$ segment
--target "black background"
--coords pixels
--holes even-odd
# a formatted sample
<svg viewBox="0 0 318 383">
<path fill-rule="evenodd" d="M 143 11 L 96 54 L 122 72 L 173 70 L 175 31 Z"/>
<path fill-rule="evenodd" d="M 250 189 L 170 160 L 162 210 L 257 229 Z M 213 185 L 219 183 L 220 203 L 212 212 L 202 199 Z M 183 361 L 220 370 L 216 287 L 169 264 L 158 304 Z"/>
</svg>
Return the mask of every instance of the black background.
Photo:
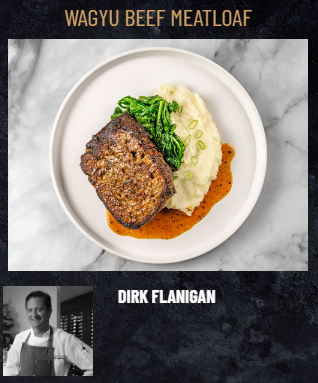
<svg viewBox="0 0 318 383">
<path fill-rule="evenodd" d="M 318 188 L 317 150 L 318 146 L 317 121 L 317 93 L 315 89 L 317 66 L 316 16 L 318 12 L 318 1 L 256 1 L 202 2 L 178 1 L 166 3 L 137 1 L 126 2 L 118 1 L 32 1 L 2 0 L 0 4 L 1 58 L 0 173 L 0 224 L 1 280 L 3 285 L 94 285 L 95 338 L 94 357 L 94 382 L 183 382 L 270 383 L 282 382 L 313 383 L 318 382 L 318 282 L 317 268 Z M 309 272 L 56 272 L 7 272 L 7 68 L 7 38 L 243 38 L 309 38 L 309 44 L 309 222 Z M 117 289 L 217 289 L 217 304 L 150 304 L 133 305 L 117 303 Z M 251 9 L 250 19 L 245 27 L 170 27 L 170 9 L 216 9 L 219 15 L 224 9 L 235 10 Z M 68 27 L 65 20 L 64 9 L 120 9 L 120 23 L 118 27 L 103 26 L 89 27 Z M 160 28 L 144 27 L 124 27 L 124 9 L 166 9 L 166 16 Z M 27 378 L 18 377 L 9 381 L 32 381 Z"/>
</svg>

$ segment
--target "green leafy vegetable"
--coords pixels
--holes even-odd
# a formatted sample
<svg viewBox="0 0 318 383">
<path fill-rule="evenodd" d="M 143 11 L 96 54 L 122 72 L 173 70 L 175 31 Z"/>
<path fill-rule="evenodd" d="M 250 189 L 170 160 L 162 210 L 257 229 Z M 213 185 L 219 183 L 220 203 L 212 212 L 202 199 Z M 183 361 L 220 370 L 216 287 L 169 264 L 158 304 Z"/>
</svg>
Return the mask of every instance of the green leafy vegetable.
<svg viewBox="0 0 318 383">
<path fill-rule="evenodd" d="M 122 108 L 116 107 L 114 112 L 112 116 L 111 115 L 111 119 L 113 119 L 118 116 L 122 114 L 124 112 L 120 109 Z"/>
<path fill-rule="evenodd" d="M 195 136 L 196 138 L 200 138 L 202 136 L 203 132 L 200 130 L 199 130 L 195 132 Z"/>
<path fill-rule="evenodd" d="M 177 179 L 179 177 L 177 176 L 173 176 L 174 179 Z"/>
<path fill-rule="evenodd" d="M 196 126 L 198 122 L 198 120 L 193 120 L 193 122 L 192 120 L 188 126 L 189 129 L 194 129 Z"/>
<path fill-rule="evenodd" d="M 198 144 L 201 150 L 204 150 L 205 148 L 205 144 L 200 140 L 199 139 Z"/>
<path fill-rule="evenodd" d="M 183 108 L 176 101 L 168 102 L 157 95 L 152 97 L 141 96 L 137 99 L 130 96 L 127 96 L 118 101 L 118 107 L 116 107 L 111 119 L 113 119 L 126 112 L 135 118 L 137 122 L 143 125 L 150 134 L 151 141 L 156 144 L 159 150 L 163 155 L 165 160 L 174 171 L 180 168 L 186 146 L 178 135 L 174 132 L 176 128 L 176 124 L 172 124 L 171 117 L 171 113 L 181 113 Z"/>
</svg>

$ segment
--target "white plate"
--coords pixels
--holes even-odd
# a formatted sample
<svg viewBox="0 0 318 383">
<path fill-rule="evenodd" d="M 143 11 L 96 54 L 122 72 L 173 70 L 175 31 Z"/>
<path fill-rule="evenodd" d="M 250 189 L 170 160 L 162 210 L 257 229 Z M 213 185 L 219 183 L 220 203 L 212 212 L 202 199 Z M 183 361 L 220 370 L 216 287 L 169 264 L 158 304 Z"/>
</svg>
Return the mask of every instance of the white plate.
<svg viewBox="0 0 318 383">
<path fill-rule="evenodd" d="M 51 139 L 50 156 L 52 180 L 59 200 L 67 215 L 79 230 L 100 247 L 127 259 L 150 263 L 168 263 L 186 260 L 200 255 L 218 246 L 233 234 L 247 218 L 256 203 L 262 187 L 266 170 L 266 141 L 263 126 L 255 105 L 241 85 L 226 71 L 206 58 L 184 50 L 164 48 L 147 48 L 130 51 L 116 56 L 100 64 L 85 75 L 74 87 L 63 102 L 55 120 Z M 211 210 L 209 214 L 189 231 L 172 240 L 144 240 L 119 236 L 112 232 L 107 225 L 105 208 L 80 168 L 80 157 L 92 135 L 98 132 L 109 120 L 118 100 L 128 94 L 137 97 L 141 95 L 152 95 L 155 89 L 164 82 L 174 85 L 184 85 L 201 96 L 211 114 L 221 136 L 221 140 L 234 146 L 236 153 L 232 162 L 233 184 L 231 192 Z"/>
</svg>

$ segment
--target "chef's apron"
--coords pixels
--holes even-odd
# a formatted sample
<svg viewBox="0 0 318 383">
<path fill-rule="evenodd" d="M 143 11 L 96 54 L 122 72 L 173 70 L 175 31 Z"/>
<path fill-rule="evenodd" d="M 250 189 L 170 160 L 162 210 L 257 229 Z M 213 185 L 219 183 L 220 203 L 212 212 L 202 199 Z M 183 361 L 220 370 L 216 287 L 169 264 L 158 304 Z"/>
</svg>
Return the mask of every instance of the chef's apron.
<svg viewBox="0 0 318 383">
<path fill-rule="evenodd" d="M 54 367 L 54 359 L 53 336 L 53 330 L 50 325 L 50 333 L 47 347 L 32 346 L 27 343 L 30 337 L 31 332 L 25 341 L 22 345 L 20 356 L 21 376 L 55 376 Z"/>
</svg>

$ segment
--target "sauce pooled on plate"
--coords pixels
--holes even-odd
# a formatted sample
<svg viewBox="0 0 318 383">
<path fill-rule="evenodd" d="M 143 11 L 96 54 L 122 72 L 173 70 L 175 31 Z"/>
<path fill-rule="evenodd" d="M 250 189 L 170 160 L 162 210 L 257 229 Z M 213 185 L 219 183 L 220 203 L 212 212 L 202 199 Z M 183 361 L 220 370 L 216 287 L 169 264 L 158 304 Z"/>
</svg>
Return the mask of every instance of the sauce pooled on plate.
<svg viewBox="0 0 318 383">
<path fill-rule="evenodd" d="M 123 226 L 114 219 L 110 212 L 107 211 L 107 219 L 110 229 L 117 234 L 124 236 L 129 236 L 140 239 L 172 239 L 180 235 L 189 230 L 206 216 L 214 205 L 225 197 L 230 192 L 232 185 L 232 181 L 231 162 L 235 154 L 234 148 L 229 144 L 222 144 L 222 162 L 217 173 L 217 177 L 211 184 L 208 191 L 201 202 L 199 206 L 195 208 L 191 216 L 189 216 L 180 210 L 164 208 L 151 220 L 139 229 L 135 230 L 128 229 Z"/>
</svg>

